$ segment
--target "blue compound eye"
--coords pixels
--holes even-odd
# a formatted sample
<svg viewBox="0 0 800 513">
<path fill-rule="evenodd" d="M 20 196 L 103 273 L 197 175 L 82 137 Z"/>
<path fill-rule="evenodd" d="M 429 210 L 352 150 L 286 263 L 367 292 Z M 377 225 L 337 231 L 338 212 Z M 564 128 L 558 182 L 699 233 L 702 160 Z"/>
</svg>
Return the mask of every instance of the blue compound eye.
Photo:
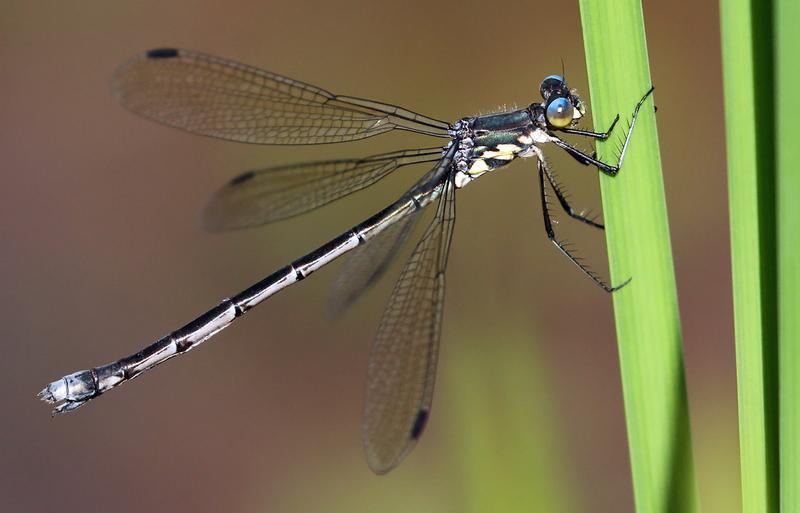
<svg viewBox="0 0 800 513">
<path fill-rule="evenodd" d="M 563 128 L 568 126 L 573 120 L 574 108 L 571 102 L 566 98 L 560 97 L 562 98 L 557 98 L 548 104 L 546 111 L 547 122 L 552 126 L 556 128 Z"/>
</svg>

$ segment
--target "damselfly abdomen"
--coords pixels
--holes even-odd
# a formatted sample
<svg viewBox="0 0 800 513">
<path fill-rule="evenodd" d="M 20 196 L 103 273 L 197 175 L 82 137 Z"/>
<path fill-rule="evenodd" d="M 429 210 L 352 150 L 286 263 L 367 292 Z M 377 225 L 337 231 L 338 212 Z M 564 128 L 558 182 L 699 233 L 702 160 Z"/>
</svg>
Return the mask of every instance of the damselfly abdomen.
<svg viewBox="0 0 800 513">
<path fill-rule="evenodd" d="M 226 230 L 259 225 L 302 214 L 371 185 L 401 167 L 429 162 L 433 167 L 394 203 L 327 243 L 221 303 L 193 321 L 133 355 L 110 364 L 71 374 L 51 383 L 39 395 L 56 406 L 55 412 L 71 412 L 90 400 L 153 367 L 204 342 L 262 301 L 344 254 L 354 252 L 337 283 L 337 308 L 345 308 L 382 274 L 428 205 L 435 204 L 435 215 L 403 268 L 384 312 L 369 360 L 363 427 L 363 438 L 369 465 L 377 473 L 389 472 L 411 450 L 424 429 L 431 407 L 437 359 L 448 253 L 454 225 L 456 191 L 474 180 L 517 159 L 536 156 L 546 234 L 566 256 L 599 286 L 610 292 L 624 284 L 612 288 L 581 263 L 555 238 L 545 196 L 548 184 L 569 216 L 601 229 L 602 225 L 572 210 L 541 153 L 544 143 L 554 143 L 580 162 L 613 176 L 621 168 L 640 107 L 653 90 L 649 89 L 636 105 L 616 164 L 607 164 L 561 140 L 559 133 L 606 140 L 620 117 L 603 133 L 575 128 L 585 111 L 582 101 L 561 76 L 547 76 L 539 87 L 543 101 L 518 110 L 443 122 L 390 104 L 339 95 L 279 75 L 220 58 L 184 50 L 160 49 L 142 54 L 122 66 L 114 76 L 113 89 L 123 105 L 135 113 L 193 133 L 235 141 L 259 144 L 319 144 L 358 140 L 394 130 L 407 131 L 448 140 L 443 146 L 398 151 L 364 158 L 315 162 L 250 171 L 234 179 L 215 195 L 205 210 L 205 224 L 211 230 Z"/>
</svg>

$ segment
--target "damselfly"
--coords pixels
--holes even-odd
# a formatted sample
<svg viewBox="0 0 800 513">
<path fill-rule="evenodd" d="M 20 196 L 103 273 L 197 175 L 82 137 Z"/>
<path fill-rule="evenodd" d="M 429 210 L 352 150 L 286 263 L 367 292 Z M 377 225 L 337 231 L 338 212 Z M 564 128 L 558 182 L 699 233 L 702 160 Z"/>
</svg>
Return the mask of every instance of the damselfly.
<svg viewBox="0 0 800 513">
<path fill-rule="evenodd" d="M 55 412 L 71 412 L 96 397 L 172 357 L 193 349 L 261 302 L 351 250 L 354 256 L 346 263 L 336 293 L 340 309 L 348 305 L 381 276 L 429 204 L 434 204 L 435 214 L 401 272 L 382 317 L 369 361 L 362 433 L 368 464 L 377 474 L 390 471 L 408 454 L 422 433 L 430 412 L 435 378 L 448 253 L 455 224 L 455 192 L 481 176 L 518 158 L 536 157 L 546 236 L 585 274 L 606 291 L 616 291 L 582 264 L 554 235 L 546 194 L 548 184 L 569 216 L 599 229 L 604 226 L 571 209 L 540 149 L 546 143 L 556 144 L 583 165 L 591 165 L 614 177 L 622 165 L 639 110 L 652 88 L 636 104 L 616 164 L 604 163 L 561 139 L 559 133 L 606 140 L 620 118 L 616 117 L 604 133 L 575 128 L 585 112 L 584 104 L 561 75 L 546 76 L 539 89 L 543 100 L 522 109 L 445 122 L 386 103 L 340 95 L 272 73 L 217 57 L 184 50 L 156 49 L 131 59 L 116 72 L 112 87 L 122 105 L 141 116 L 197 134 L 245 143 L 302 145 L 354 141 L 398 129 L 448 140 L 444 146 L 404 150 L 358 159 L 322 161 L 250 171 L 232 180 L 212 198 L 203 220 L 211 230 L 226 230 L 261 225 L 307 212 L 369 186 L 401 167 L 432 162 L 432 168 L 395 202 L 353 228 L 219 304 L 190 323 L 131 356 L 103 366 L 71 374 L 51 383 L 40 394 L 45 401 L 57 404 Z"/>
</svg>

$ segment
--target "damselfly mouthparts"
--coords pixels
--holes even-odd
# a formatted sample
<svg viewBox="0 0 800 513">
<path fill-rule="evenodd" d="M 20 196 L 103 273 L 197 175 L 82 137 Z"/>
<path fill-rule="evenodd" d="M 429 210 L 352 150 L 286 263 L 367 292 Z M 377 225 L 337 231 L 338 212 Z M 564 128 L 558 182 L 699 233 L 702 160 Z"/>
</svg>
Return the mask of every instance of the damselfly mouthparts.
<svg viewBox="0 0 800 513">
<path fill-rule="evenodd" d="M 216 306 L 193 321 L 133 355 L 110 364 L 71 374 L 51 383 L 40 394 L 45 401 L 57 404 L 55 412 L 71 412 L 90 400 L 153 367 L 202 343 L 262 301 L 351 250 L 353 255 L 344 268 L 336 293 L 340 307 L 346 306 L 380 277 L 429 204 L 435 203 L 435 215 L 405 265 L 386 306 L 370 356 L 362 433 L 369 466 L 378 474 L 390 471 L 407 455 L 421 435 L 431 407 L 439 343 L 447 260 L 455 219 L 455 192 L 475 179 L 518 158 L 536 156 L 546 235 L 578 268 L 606 291 L 615 291 L 576 259 L 554 235 L 545 192 L 548 184 L 569 216 L 599 229 L 603 226 L 572 210 L 541 153 L 544 143 L 554 143 L 582 164 L 594 166 L 611 176 L 621 168 L 639 111 L 652 88 L 636 104 L 616 164 L 605 163 L 560 139 L 559 133 L 606 140 L 619 119 L 618 115 L 605 133 L 575 128 L 585 111 L 583 102 L 560 75 L 547 76 L 539 87 L 543 101 L 518 110 L 443 122 L 390 104 L 335 94 L 279 75 L 216 57 L 184 50 L 160 49 L 147 52 L 124 64 L 114 76 L 113 88 L 122 105 L 137 114 L 193 133 L 235 141 L 259 144 L 318 144 L 353 141 L 398 129 L 448 140 L 444 146 L 399 151 L 358 159 L 323 161 L 251 171 L 234 179 L 215 195 L 205 210 L 205 224 L 212 230 L 227 230 L 264 224 L 304 213 L 371 185 L 401 167 L 430 162 L 434 166 L 394 203 L 327 243 Z"/>
</svg>

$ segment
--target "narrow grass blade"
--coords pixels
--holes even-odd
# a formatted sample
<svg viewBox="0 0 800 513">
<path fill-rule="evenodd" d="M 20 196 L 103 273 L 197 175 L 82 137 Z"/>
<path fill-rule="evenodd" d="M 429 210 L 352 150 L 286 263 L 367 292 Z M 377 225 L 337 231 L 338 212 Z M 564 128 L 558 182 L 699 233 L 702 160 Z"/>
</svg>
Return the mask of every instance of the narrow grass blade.
<svg viewBox="0 0 800 513">
<path fill-rule="evenodd" d="M 770 2 L 759 0 L 721 0 L 721 23 L 724 93 L 725 101 L 734 314 L 736 345 L 743 511 L 755 513 L 778 513 L 778 459 L 777 332 L 775 225 L 774 117 L 775 107 L 772 97 L 773 82 L 771 14 Z"/>
<path fill-rule="evenodd" d="M 620 283 L 632 276 L 632 282 L 613 296 L 636 508 L 639 513 L 691 513 L 697 510 L 697 496 L 683 363 L 679 316 L 653 102 L 649 99 L 642 109 L 623 169 L 616 178 L 601 177 L 601 185 L 612 283 Z M 580 4 L 595 129 L 604 130 L 618 112 L 628 118 L 635 103 L 651 85 L 641 4 L 639 0 L 581 0 Z M 614 159 L 615 139 L 606 144 L 598 144 L 598 153 L 606 162 Z"/>
<path fill-rule="evenodd" d="M 778 263 L 779 280 L 778 285 L 779 380 L 780 442 L 780 510 L 784 512 L 800 511 L 800 197 L 800 146 L 798 142 L 796 125 L 800 115 L 800 97 L 797 90 L 800 79 L 798 56 L 800 52 L 800 33 L 796 24 L 800 18 L 800 4 L 795 0 L 777 0 L 775 6 L 775 55 L 777 91 L 775 108 L 777 133 Z"/>
</svg>

